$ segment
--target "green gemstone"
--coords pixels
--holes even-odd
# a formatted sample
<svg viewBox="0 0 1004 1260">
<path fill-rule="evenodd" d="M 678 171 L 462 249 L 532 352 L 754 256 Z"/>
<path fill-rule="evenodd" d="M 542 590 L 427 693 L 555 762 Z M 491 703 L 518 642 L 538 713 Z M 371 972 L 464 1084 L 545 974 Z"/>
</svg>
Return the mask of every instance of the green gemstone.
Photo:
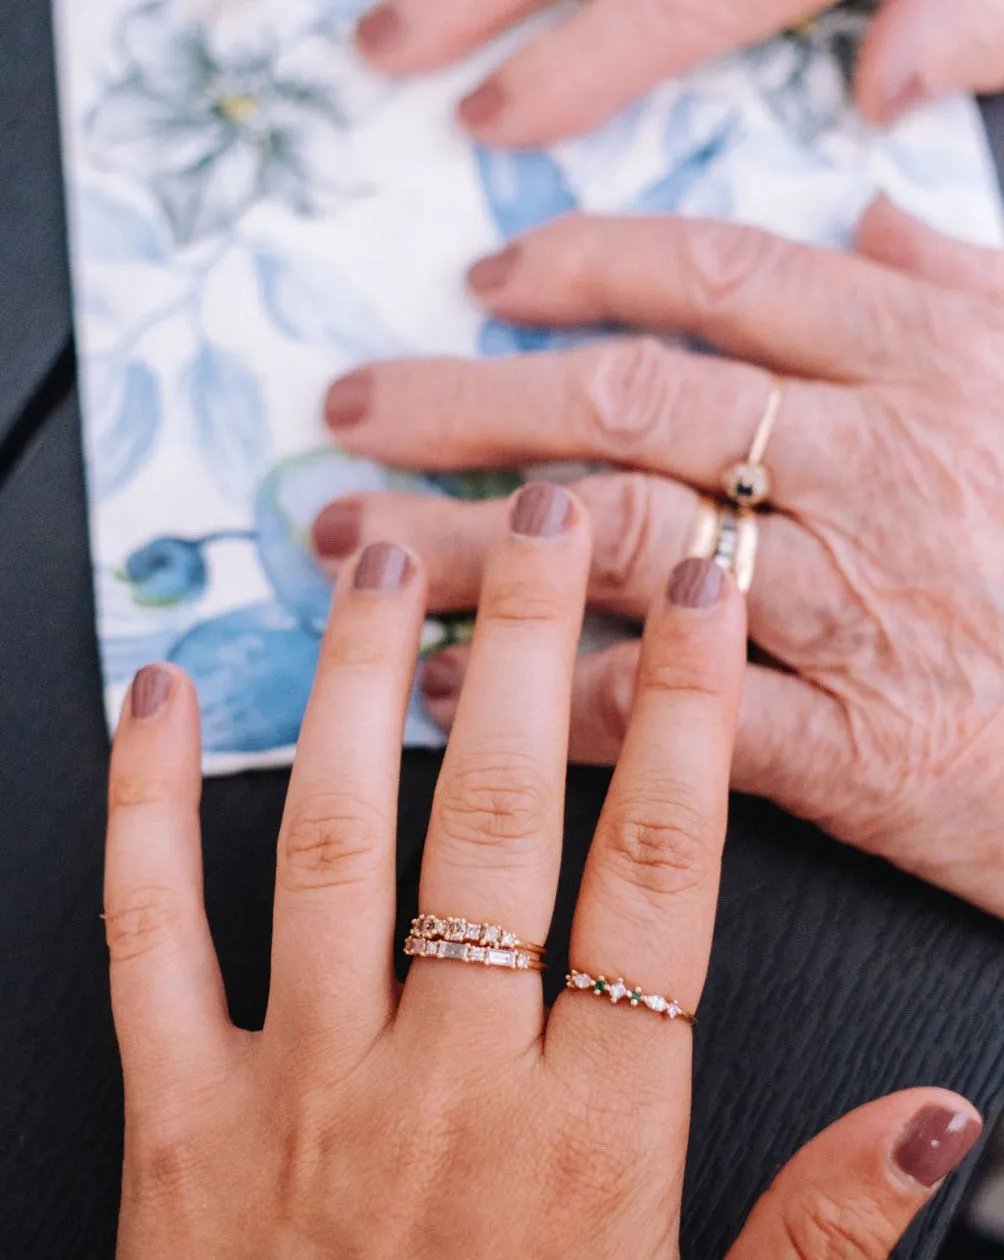
<svg viewBox="0 0 1004 1260">
<path fill-rule="evenodd" d="M 633 1004 L 638 1004 L 642 997 L 642 990 L 639 988 L 634 988 L 630 994 L 630 999 Z"/>
<path fill-rule="evenodd" d="M 600 979 L 595 982 L 594 991 L 601 994 L 606 991 L 608 986 L 605 980 Z"/>
</svg>

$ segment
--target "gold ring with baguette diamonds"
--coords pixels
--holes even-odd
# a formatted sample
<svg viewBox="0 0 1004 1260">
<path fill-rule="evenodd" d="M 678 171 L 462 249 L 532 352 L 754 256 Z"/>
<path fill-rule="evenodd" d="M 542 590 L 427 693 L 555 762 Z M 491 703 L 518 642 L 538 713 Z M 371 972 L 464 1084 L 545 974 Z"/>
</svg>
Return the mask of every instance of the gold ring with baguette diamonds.
<svg viewBox="0 0 1004 1260">
<path fill-rule="evenodd" d="M 753 439 L 747 459 L 731 466 L 723 475 L 722 484 L 726 496 L 738 509 L 754 508 L 768 499 L 771 487 L 770 475 L 763 461 L 776 421 L 782 400 L 784 385 L 779 379 L 773 377 L 767 402 Z"/>
<path fill-rule="evenodd" d="M 471 964 L 520 970 L 540 971 L 544 969 L 543 956 L 546 952 L 543 946 L 524 941 L 500 924 L 431 915 L 421 915 L 412 921 L 411 930 L 403 948 L 407 956 L 458 961 Z"/>
<path fill-rule="evenodd" d="M 753 511 L 720 504 L 710 498 L 701 497 L 686 556 L 710 559 L 734 574 L 738 588 L 744 594 L 750 590 L 754 574 L 759 538 L 756 515 Z"/>
<path fill-rule="evenodd" d="M 640 986 L 632 985 L 620 978 L 610 983 L 603 975 L 597 977 L 572 969 L 566 978 L 566 988 L 573 992 L 591 993 L 598 997 L 606 997 L 615 1005 L 624 1000 L 632 1007 L 643 1007 L 670 1020 L 680 1020 L 692 1026 L 696 1023 L 696 1017 L 685 1010 L 672 998 L 656 994 L 644 994 Z"/>
</svg>

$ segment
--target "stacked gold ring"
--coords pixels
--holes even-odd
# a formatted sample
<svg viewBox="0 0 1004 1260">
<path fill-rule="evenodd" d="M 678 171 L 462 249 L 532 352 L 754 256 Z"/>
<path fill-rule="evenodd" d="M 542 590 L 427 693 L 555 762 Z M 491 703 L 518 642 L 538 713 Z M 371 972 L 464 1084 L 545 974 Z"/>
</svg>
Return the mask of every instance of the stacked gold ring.
<svg viewBox="0 0 1004 1260">
<path fill-rule="evenodd" d="M 456 961 L 483 966 L 538 972 L 544 969 L 544 947 L 521 939 L 501 924 L 432 915 L 421 915 L 412 921 L 411 930 L 403 948 L 407 956 Z"/>
<path fill-rule="evenodd" d="M 709 558 L 733 573 L 740 591 L 747 594 L 753 581 L 758 544 L 758 527 L 755 509 L 768 499 L 771 486 L 769 472 L 762 462 L 777 419 L 783 395 L 783 382 L 774 378 L 763 415 L 757 428 L 747 459 L 731 466 L 722 477 L 722 488 L 727 502 L 723 503 L 707 497 L 701 497 L 687 553 L 688 557 Z"/>
</svg>

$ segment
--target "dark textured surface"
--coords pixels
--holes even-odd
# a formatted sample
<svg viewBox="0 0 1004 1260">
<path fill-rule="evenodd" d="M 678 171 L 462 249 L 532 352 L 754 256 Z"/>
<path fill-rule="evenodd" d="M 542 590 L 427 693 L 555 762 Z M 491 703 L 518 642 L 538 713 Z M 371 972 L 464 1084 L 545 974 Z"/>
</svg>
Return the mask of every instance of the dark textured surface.
<svg viewBox="0 0 1004 1260">
<path fill-rule="evenodd" d="M 104 778 L 107 754 L 95 653 L 77 419 L 71 383 L 45 0 L 0 0 L 0 559 L 0 1185 L 0 1256 L 5 1260 L 105 1260 L 112 1255 L 120 1152 L 120 1084 L 109 1012 L 99 909 Z M 699 1027 L 694 1128 L 685 1213 L 684 1254 L 687 1260 L 720 1258 L 752 1201 L 784 1160 L 811 1134 L 855 1104 L 899 1086 L 935 1082 L 958 1088 L 996 1119 L 1004 1094 L 1004 928 L 964 906 L 840 847 L 760 804 L 740 800 L 734 810 L 711 977 Z M 210 782 L 205 793 L 207 900 L 234 1016 L 245 1026 L 260 1022 L 266 993 L 274 838 L 287 776 L 272 772 Z M 567 858 L 552 944 L 562 953 L 578 872 L 608 779 L 601 772 L 571 772 Z M 438 758 L 410 753 L 405 759 L 401 827 L 402 919 L 410 914 L 419 854 Z M 966 1182 L 954 1177 L 900 1251 L 911 1260 L 933 1260 Z"/>
<path fill-rule="evenodd" d="M 4 1 L 0 6 L 0 444 L 69 342 L 70 317 L 55 94 L 52 89 L 53 61 L 49 8 L 45 0 Z"/>
</svg>

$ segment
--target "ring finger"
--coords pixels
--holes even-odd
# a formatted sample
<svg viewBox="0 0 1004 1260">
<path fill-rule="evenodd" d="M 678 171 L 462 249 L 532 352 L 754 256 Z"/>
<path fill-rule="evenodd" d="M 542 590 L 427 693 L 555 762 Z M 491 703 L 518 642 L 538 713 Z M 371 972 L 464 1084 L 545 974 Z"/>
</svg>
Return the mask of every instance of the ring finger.
<svg viewBox="0 0 1004 1260">
<path fill-rule="evenodd" d="M 328 395 L 326 415 L 340 446 L 397 467 L 456 469 L 521 465 L 546 460 L 595 461 L 660 473 L 708 490 L 718 490 L 727 467 L 746 459 L 771 394 L 771 374 L 748 364 L 686 352 L 650 338 L 613 338 L 594 346 L 562 354 L 539 353 L 514 359 L 397 361 L 366 367 L 336 383 Z M 817 501 L 821 491 L 834 492 L 845 474 L 830 452 L 847 448 L 848 436 L 864 429 L 861 398 L 856 390 L 793 378 L 786 381 L 765 461 L 771 475 L 771 501 L 778 507 L 797 511 Z"/>
<path fill-rule="evenodd" d="M 500 924 L 529 943 L 545 940 L 550 924 L 560 862 L 571 687 L 589 564 L 589 530 L 585 514 L 568 491 L 541 483 L 525 487 L 512 499 L 509 531 L 488 560 L 469 669 L 435 796 L 420 885 L 420 912 L 483 924 Z M 402 1000 L 401 1017 L 440 1018 L 462 1009 L 466 1023 L 486 1014 L 504 1042 L 503 1029 L 528 1043 L 539 1035 L 542 1012 L 540 987 L 526 974 L 416 958 Z"/>
</svg>

